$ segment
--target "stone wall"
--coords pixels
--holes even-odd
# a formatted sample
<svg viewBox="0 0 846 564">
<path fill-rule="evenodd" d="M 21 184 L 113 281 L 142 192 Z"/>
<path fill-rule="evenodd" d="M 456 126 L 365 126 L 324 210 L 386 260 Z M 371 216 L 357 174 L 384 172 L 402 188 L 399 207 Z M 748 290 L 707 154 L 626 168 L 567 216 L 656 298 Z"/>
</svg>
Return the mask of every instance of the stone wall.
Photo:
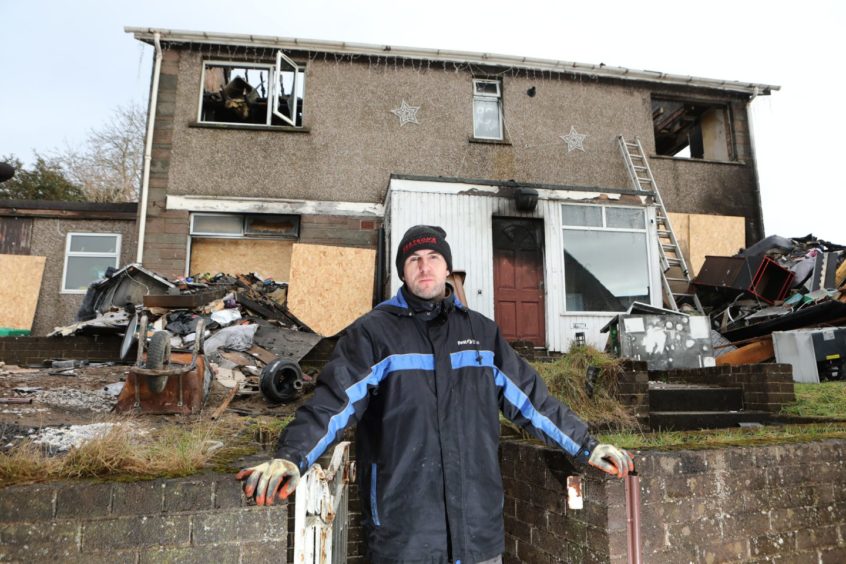
<svg viewBox="0 0 846 564">
<path fill-rule="evenodd" d="M 211 474 L 187 478 L 128 483 L 61 483 L 0 489 L 0 561 L 28 562 L 111 563 L 178 562 L 195 563 L 285 562 L 288 505 L 271 508 L 247 507 L 238 484 L 231 475 Z"/>
<path fill-rule="evenodd" d="M 641 484 L 641 534 L 644 562 L 812 562 L 833 563 L 846 561 L 846 463 L 846 440 L 760 447 L 737 447 L 717 450 L 635 453 Z M 505 487 L 506 562 L 549 564 L 567 562 L 627 562 L 625 489 L 622 481 L 605 477 L 592 469 L 574 468 L 562 453 L 533 443 L 511 441 L 502 444 L 501 461 Z M 566 508 L 566 475 L 584 471 L 585 508 L 576 512 Z"/>
</svg>

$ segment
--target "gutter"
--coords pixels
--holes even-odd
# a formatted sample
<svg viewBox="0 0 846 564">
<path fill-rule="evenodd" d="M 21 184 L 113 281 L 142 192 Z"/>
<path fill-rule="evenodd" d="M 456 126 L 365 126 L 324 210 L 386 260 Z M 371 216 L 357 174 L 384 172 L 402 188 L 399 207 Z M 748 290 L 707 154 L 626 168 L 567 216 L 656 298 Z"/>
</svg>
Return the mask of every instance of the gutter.
<svg viewBox="0 0 846 564">
<path fill-rule="evenodd" d="M 125 27 L 123 31 L 133 34 L 137 40 L 149 43 L 158 35 L 166 41 L 174 43 L 217 45 L 306 51 L 338 54 L 350 56 L 357 55 L 398 58 L 466 64 L 472 64 L 519 68 L 548 72 L 579 74 L 587 76 L 704 88 L 748 95 L 766 95 L 781 88 L 777 85 L 759 84 L 672 74 L 655 71 L 630 69 L 605 65 L 497 54 L 345 42 L 209 32 L 203 32 L 137 27 Z"/>
<path fill-rule="evenodd" d="M 150 175 L 152 146 L 158 95 L 158 89 L 161 69 L 162 53 L 160 42 L 160 33 L 156 32 L 153 35 L 153 42 L 155 49 L 155 59 L 147 124 L 141 192 L 139 199 L 141 204 L 139 214 L 136 262 L 142 265 L 143 259 L 148 202 L 149 198 L 149 179 Z"/>
</svg>

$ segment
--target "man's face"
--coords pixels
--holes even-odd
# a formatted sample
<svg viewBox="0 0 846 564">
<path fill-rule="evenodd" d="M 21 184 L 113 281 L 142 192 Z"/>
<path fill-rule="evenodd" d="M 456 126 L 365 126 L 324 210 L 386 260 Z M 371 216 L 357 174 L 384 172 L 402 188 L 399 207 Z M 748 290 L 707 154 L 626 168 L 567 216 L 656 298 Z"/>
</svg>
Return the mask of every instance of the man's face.
<svg viewBox="0 0 846 564">
<path fill-rule="evenodd" d="M 439 252 L 427 249 L 415 252 L 406 259 L 403 271 L 405 284 L 416 297 L 428 300 L 444 297 L 446 279 L 449 273 L 445 259 Z"/>
</svg>

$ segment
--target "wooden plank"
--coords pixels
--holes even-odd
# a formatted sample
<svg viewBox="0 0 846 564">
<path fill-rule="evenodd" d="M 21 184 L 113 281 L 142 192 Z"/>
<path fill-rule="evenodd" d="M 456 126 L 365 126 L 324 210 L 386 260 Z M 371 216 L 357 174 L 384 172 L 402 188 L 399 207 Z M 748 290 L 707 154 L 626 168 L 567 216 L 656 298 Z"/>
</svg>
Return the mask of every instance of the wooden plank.
<svg viewBox="0 0 846 564">
<path fill-rule="evenodd" d="M 288 292 L 288 309 L 321 336 L 334 336 L 357 318 L 371 309 L 375 269 L 375 250 L 356 248 L 301 244 L 294 245 L 291 261 L 291 273 Z"/>
<path fill-rule="evenodd" d="M 7 217 L 0 217 L 0 254 L 30 255 L 31 239 L 33 224 L 33 218 Z"/>
<path fill-rule="evenodd" d="M 39 295 L 46 257 L 42 256 L 8 255 L 3 253 L 0 257 L 0 270 L 3 274 L 4 280 L 0 288 L 0 327 L 31 330 Z"/>
<path fill-rule="evenodd" d="M 290 273 L 293 242 L 288 240 L 193 238 L 191 248 L 190 274 L 213 273 L 223 272 L 232 275 L 255 272 L 264 277 L 269 277 L 278 282 L 288 281 Z"/>
<path fill-rule="evenodd" d="M 771 336 L 766 338 L 749 344 L 727 353 L 716 358 L 716 363 L 718 366 L 727 365 L 734 365 L 755 364 L 764 362 L 774 357 L 774 349 Z"/>
</svg>

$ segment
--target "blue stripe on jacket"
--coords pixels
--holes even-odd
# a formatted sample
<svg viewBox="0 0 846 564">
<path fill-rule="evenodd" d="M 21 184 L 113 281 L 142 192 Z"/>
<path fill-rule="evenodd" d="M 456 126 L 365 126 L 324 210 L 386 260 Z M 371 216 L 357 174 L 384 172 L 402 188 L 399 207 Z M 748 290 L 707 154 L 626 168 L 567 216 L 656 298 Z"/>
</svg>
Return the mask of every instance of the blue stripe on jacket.
<svg viewBox="0 0 846 564">
<path fill-rule="evenodd" d="M 510 403 L 536 428 L 541 431 L 572 456 L 577 456 L 581 447 L 562 431 L 547 417 L 541 413 L 534 407 L 526 394 L 504 373 L 494 364 L 494 353 L 490 351 L 465 350 L 451 354 L 451 364 L 453 369 L 469 367 L 487 367 L 492 368 L 496 385 L 503 388 L 504 397 Z"/>
<path fill-rule="evenodd" d="M 400 354 L 387 357 L 372 367 L 370 372 L 366 377 L 350 386 L 345 391 L 348 400 L 343 409 L 330 419 L 326 433 L 306 456 L 307 470 L 336 438 L 338 432 L 344 429 L 355 411 L 355 404 L 367 396 L 368 386 L 377 386 L 392 372 L 404 370 L 434 370 L 434 358 L 432 354 Z"/>
</svg>

